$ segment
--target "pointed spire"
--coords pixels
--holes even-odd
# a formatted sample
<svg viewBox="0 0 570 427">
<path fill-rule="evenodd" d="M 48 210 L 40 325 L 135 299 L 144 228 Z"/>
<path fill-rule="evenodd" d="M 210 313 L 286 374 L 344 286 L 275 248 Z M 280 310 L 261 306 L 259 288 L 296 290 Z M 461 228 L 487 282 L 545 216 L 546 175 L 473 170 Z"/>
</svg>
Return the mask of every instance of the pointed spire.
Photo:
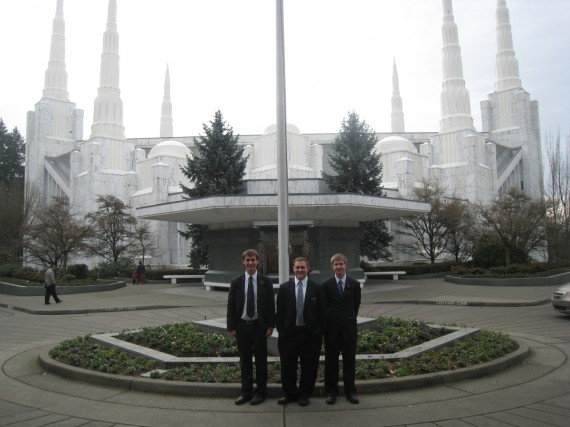
<svg viewBox="0 0 570 427">
<path fill-rule="evenodd" d="M 52 34 L 51 38 L 50 57 L 47 69 L 45 73 L 45 80 L 43 93 L 43 97 L 60 101 L 68 101 L 67 80 L 67 76 L 65 60 L 65 22 L 63 16 L 63 0 L 57 0 L 56 14 L 53 20 Z"/>
<path fill-rule="evenodd" d="M 454 19 L 451 0 L 443 0 L 443 5 L 444 15 L 442 28 L 443 44 L 442 52 L 443 68 L 443 87 L 441 97 L 441 111 L 440 132 L 450 132 L 460 130 L 470 129 L 474 130 L 470 106 L 470 96 L 465 86 L 465 82 L 463 76 L 461 52 L 459 42 L 457 25 L 455 24 Z"/>
<path fill-rule="evenodd" d="M 167 64 L 164 86 L 164 93 L 161 112 L 160 137 L 167 138 L 173 137 L 173 126 L 172 109 L 172 105 L 170 97 L 170 84 L 169 67 Z"/>
<path fill-rule="evenodd" d="M 399 81 L 395 59 L 394 57 L 393 64 L 393 71 L 392 82 L 393 90 L 391 102 L 392 111 L 391 116 L 391 133 L 401 133 L 405 132 L 404 116 L 403 111 L 402 99 L 400 95 L 399 86 Z"/>
<path fill-rule="evenodd" d="M 496 70 L 496 91 L 502 91 L 517 88 L 522 88 L 521 78 L 520 80 L 518 61 L 515 56 L 513 45 L 512 34 L 508 9 L 505 0 L 498 0 L 496 13 L 497 21 L 496 35 L 497 41 Z"/>
<path fill-rule="evenodd" d="M 109 0 L 108 9 L 108 18 L 106 30 L 103 37 L 103 51 L 101 57 L 100 80 L 100 85 L 98 91 L 98 95 L 94 103 L 94 114 L 91 132 L 91 138 L 98 137 L 113 139 L 125 139 L 124 135 L 123 118 L 123 108 L 122 101 L 120 97 L 119 78 L 119 36 L 117 32 L 117 9 L 116 0 Z"/>
</svg>

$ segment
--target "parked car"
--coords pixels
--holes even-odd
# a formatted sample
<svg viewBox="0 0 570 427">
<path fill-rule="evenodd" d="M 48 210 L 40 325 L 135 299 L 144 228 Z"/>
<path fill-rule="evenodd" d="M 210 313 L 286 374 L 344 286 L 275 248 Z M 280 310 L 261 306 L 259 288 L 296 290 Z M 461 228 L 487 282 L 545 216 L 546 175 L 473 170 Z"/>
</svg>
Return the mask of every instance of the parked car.
<svg viewBox="0 0 570 427">
<path fill-rule="evenodd" d="M 570 284 L 566 284 L 561 286 L 554 291 L 551 298 L 552 304 L 554 309 L 562 313 L 570 315 Z"/>
</svg>

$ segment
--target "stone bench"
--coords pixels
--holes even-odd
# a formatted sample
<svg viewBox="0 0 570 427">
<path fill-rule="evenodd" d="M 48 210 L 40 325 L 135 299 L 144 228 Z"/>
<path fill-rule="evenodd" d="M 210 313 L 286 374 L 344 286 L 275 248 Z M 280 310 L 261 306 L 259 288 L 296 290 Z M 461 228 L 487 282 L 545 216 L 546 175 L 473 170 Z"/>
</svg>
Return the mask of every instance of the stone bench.
<svg viewBox="0 0 570 427">
<path fill-rule="evenodd" d="M 385 276 L 392 275 L 392 280 L 398 280 L 399 275 L 404 275 L 407 273 L 404 271 L 376 271 L 374 272 L 364 272 L 365 277 L 367 280 L 369 276 Z"/>
<path fill-rule="evenodd" d="M 177 284 L 177 280 L 180 279 L 201 279 L 202 283 L 204 283 L 205 277 L 205 275 L 163 275 L 164 279 L 169 279 L 171 280 L 171 284 Z"/>
</svg>

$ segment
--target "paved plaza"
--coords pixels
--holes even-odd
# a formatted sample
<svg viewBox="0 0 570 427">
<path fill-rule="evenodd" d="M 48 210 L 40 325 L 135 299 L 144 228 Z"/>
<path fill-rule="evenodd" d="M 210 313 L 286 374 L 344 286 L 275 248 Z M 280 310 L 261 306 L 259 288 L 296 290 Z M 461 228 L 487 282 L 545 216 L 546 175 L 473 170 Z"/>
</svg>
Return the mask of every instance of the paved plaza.
<svg viewBox="0 0 570 427">
<path fill-rule="evenodd" d="M 227 397 L 197 397 L 136 392 L 103 384 L 96 385 L 61 377 L 43 370 L 38 363 L 39 352 L 65 339 L 92 333 L 109 332 L 167 323 L 225 317 L 227 291 L 208 292 L 199 284 L 159 284 L 131 286 L 112 291 L 82 294 L 62 295 L 64 303 L 44 306 L 43 297 L 23 297 L 0 294 L 0 426 L 226 426 L 234 424 L 253 426 L 342 426 L 567 426 L 570 413 L 570 317 L 554 312 L 548 302 L 553 286 L 496 287 L 455 285 L 436 278 L 423 280 L 371 280 L 363 290 L 363 303 L 360 316 L 388 315 L 437 323 L 448 323 L 503 331 L 526 343 L 531 349 L 530 356 L 512 368 L 486 377 L 430 387 L 370 394 L 360 393 L 361 403 L 353 406 L 342 398 L 333 406 L 326 405 L 324 398 L 313 397 L 308 407 L 293 405 L 279 406 L 273 398 L 257 406 L 237 406 Z"/>
</svg>

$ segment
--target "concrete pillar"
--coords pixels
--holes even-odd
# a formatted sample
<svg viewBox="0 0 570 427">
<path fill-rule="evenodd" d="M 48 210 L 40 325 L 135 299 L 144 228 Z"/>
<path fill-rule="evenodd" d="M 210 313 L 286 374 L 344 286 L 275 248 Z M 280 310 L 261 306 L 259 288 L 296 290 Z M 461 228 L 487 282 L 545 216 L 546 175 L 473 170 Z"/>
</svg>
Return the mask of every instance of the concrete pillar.
<svg viewBox="0 0 570 427">
<path fill-rule="evenodd" d="M 258 250 L 259 242 L 260 238 L 258 229 L 249 228 L 251 229 L 238 229 L 208 230 L 206 237 L 209 247 L 210 268 L 206 274 L 206 284 L 221 283 L 229 284 L 232 279 L 245 271 L 242 261 L 242 254 L 244 250 L 252 248 Z"/>
<path fill-rule="evenodd" d="M 311 278 L 319 282 L 333 275 L 333 273 L 330 262 L 331 255 L 340 252 L 347 256 L 348 264 L 347 274 L 356 279 L 360 279 L 364 278 L 363 271 L 360 267 L 360 243 L 362 232 L 361 228 L 333 227 L 314 227 L 309 229 L 309 237 L 313 249 L 311 259 Z"/>
</svg>

